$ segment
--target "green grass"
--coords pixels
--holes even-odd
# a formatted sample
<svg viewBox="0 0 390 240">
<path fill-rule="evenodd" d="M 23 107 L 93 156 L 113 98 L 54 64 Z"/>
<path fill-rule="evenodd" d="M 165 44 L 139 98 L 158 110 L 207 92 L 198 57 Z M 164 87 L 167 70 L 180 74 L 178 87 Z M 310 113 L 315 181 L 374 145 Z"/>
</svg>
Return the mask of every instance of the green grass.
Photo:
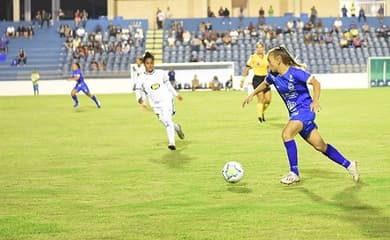
<svg viewBox="0 0 390 240">
<path fill-rule="evenodd" d="M 345 170 L 315 151 L 297 136 L 302 182 L 293 186 L 282 186 L 278 179 L 289 170 L 280 134 L 287 119 L 287 113 L 279 97 L 274 93 L 272 104 L 267 113 L 267 122 L 260 126 L 256 121 L 254 102 L 243 110 L 240 105 L 245 94 L 241 92 L 206 92 L 184 93 L 184 101 L 177 103 L 177 114 L 174 119 L 182 125 L 187 137 L 184 141 L 177 140 L 178 151 L 168 151 L 165 130 L 152 113 L 142 110 L 136 105 L 134 95 L 100 95 L 103 109 L 97 110 L 90 100 L 81 95 L 81 108 L 74 110 L 69 96 L 0 97 L 0 239 L 223 239 L 390 239 L 390 130 L 390 89 L 372 89 L 368 90 L 323 90 L 321 98 L 322 109 L 316 119 L 325 140 L 334 145 L 349 158 L 358 160 L 362 179 L 361 183 L 355 184 Z M 228 184 L 222 179 L 221 170 L 227 160 L 235 160 L 244 164 L 245 178 L 239 184 Z"/>
</svg>

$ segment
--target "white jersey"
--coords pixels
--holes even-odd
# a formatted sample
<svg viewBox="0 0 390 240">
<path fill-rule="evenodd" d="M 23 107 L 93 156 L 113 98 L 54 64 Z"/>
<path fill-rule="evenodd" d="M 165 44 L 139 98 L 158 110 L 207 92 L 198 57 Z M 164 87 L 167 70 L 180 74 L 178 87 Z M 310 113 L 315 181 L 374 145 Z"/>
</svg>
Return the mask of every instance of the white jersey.
<svg viewBox="0 0 390 240">
<path fill-rule="evenodd" d="M 152 108 L 157 108 L 161 107 L 172 106 L 173 97 L 178 95 L 178 94 L 169 81 L 167 73 L 161 70 L 155 70 L 150 73 L 144 72 L 140 77 L 136 85 L 136 94 L 137 100 L 140 99 L 142 92 L 145 92 L 149 100 L 149 102 Z"/>
<path fill-rule="evenodd" d="M 139 65 L 141 66 L 135 65 L 133 66 L 132 71 L 132 77 L 135 85 L 137 82 L 137 81 L 140 77 L 145 71 L 145 68 L 143 64 Z"/>
</svg>

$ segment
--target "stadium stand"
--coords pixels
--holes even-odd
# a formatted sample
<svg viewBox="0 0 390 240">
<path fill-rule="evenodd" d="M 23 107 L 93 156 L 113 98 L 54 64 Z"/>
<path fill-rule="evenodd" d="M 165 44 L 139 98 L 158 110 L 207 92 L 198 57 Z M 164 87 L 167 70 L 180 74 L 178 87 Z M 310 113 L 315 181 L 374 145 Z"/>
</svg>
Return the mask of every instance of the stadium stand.
<svg viewBox="0 0 390 240">
<path fill-rule="evenodd" d="M 128 20 L 121 18 L 92 20 L 88 20 L 85 27 L 86 35 L 80 42 L 88 45 L 91 41 L 88 37 L 99 25 L 102 30 L 102 39 L 110 45 L 116 46 L 123 42 L 120 35 L 110 35 L 107 29 L 110 25 L 117 26 L 121 29 L 129 28 L 130 39 L 134 37 L 140 26 L 144 37 L 142 41 L 133 41 L 128 50 L 124 52 L 117 51 L 97 51 L 79 60 L 74 58 L 74 52 L 66 48 L 64 44 L 66 39 L 60 37 L 57 30 L 62 23 L 74 27 L 73 21 L 63 20 L 56 22 L 49 28 L 35 29 L 35 34 L 33 38 L 10 38 L 9 49 L 6 61 L 0 62 L 0 80 L 28 80 L 32 69 L 37 69 L 41 75 L 41 79 L 55 79 L 68 77 L 72 62 L 79 61 L 87 77 L 121 77 L 129 75 L 129 65 L 135 62 L 136 56 L 141 55 L 151 46 L 152 51 L 156 51 L 163 63 L 177 63 L 197 61 L 213 62 L 222 61 L 235 61 L 235 75 L 241 74 L 249 55 L 255 51 L 255 45 L 258 40 L 264 42 L 267 48 L 280 44 L 285 44 L 299 60 L 307 64 L 310 71 L 316 73 L 365 72 L 367 67 L 367 58 L 371 56 L 390 56 L 389 29 L 390 17 L 386 17 L 384 21 L 387 26 L 378 25 L 378 20 L 374 17 L 367 18 L 368 28 L 365 34 L 362 30 L 362 24 L 351 18 L 343 18 L 343 29 L 348 30 L 351 25 L 356 24 L 358 31 L 357 35 L 362 41 L 362 47 L 355 47 L 351 45 L 345 48 L 341 47 L 339 43 L 344 36 L 344 32 L 331 31 L 335 18 L 321 18 L 323 26 L 319 29 L 309 31 L 299 30 L 294 30 L 287 33 L 285 29 L 286 23 L 292 19 L 291 15 L 280 17 L 274 17 L 266 18 L 265 28 L 261 30 L 257 29 L 251 32 L 244 28 L 250 25 L 257 25 L 258 18 L 245 18 L 240 29 L 240 23 L 238 18 L 208 18 L 172 19 L 167 21 L 162 34 L 152 31 L 148 34 L 148 20 Z M 18 67 L 10 67 L 11 60 L 16 56 L 18 49 L 23 47 L 28 56 L 27 65 Z M 206 33 L 222 39 L 213 43 L 204 43 L 205 31 L 199 28 L 202 22 L 205 28 L 213 27 Z M 9 25 L 18 26 L 20 22 L 0 22 L 0 29 L 3 33 Z M 104 67 L 95 69 L 90 66 L 92 62 L 104 62 Z M 191 46 L 196 35 L 199 39 L 197 46 Z M 301 15 L 302 21 L 307 22 L 307 15 Z M 31 22 L 21 22 L 27 26 Z M 231 36 L 232 29 L 237 31 Z M 226 34 L 231 37 L 223 38 Z"/>
</svg>

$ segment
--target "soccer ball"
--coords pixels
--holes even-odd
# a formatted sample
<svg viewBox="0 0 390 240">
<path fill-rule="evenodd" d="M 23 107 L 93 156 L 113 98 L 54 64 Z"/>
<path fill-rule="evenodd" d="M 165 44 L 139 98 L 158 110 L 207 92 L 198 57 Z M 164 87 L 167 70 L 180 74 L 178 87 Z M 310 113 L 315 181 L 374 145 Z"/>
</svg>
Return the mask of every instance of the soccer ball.
<svg viewBox="0 0 390 240">
<path fill-rule="evenodd" d="M 244 173 L 244 170 L 239 162 L 233 161 L 228 161 L 224 166 L 222 170 L 222 174 L 225 180 L 230 183 L 236 183 L 240 181 L 243 177 Z"/>
</svg>

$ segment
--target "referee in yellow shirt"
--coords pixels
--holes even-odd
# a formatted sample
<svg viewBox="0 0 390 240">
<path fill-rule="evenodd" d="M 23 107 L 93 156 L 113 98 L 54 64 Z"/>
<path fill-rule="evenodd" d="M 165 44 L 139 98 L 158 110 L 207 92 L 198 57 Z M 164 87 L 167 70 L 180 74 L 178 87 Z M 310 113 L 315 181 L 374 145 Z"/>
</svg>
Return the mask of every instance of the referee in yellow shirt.
<svg viewBox="0 0 390 240">
<path fill-rule="evenodd" d="M 256 53 L 251 55 L 249 59 L 243 72 L 243 77 L 240 84 L 242 84 L 247 76 L 250 69 L 253 69 L 254 73 L 254 76 L 251 83 L 254 89 L 256 89 L 264 80 L 267 74 L 267 68 L 268 66 L 267 57 L 264 50 L 264 45 L 260 42 L 256 42 Z M 257 106 L 258 119 L 259 123 L 265 122 L 264 113 L 270 103 L 271 99 L 271 94 L 270 87 L 267 87 L 264 91 L 257 94 L 258 101 Z"/>
</svg>

